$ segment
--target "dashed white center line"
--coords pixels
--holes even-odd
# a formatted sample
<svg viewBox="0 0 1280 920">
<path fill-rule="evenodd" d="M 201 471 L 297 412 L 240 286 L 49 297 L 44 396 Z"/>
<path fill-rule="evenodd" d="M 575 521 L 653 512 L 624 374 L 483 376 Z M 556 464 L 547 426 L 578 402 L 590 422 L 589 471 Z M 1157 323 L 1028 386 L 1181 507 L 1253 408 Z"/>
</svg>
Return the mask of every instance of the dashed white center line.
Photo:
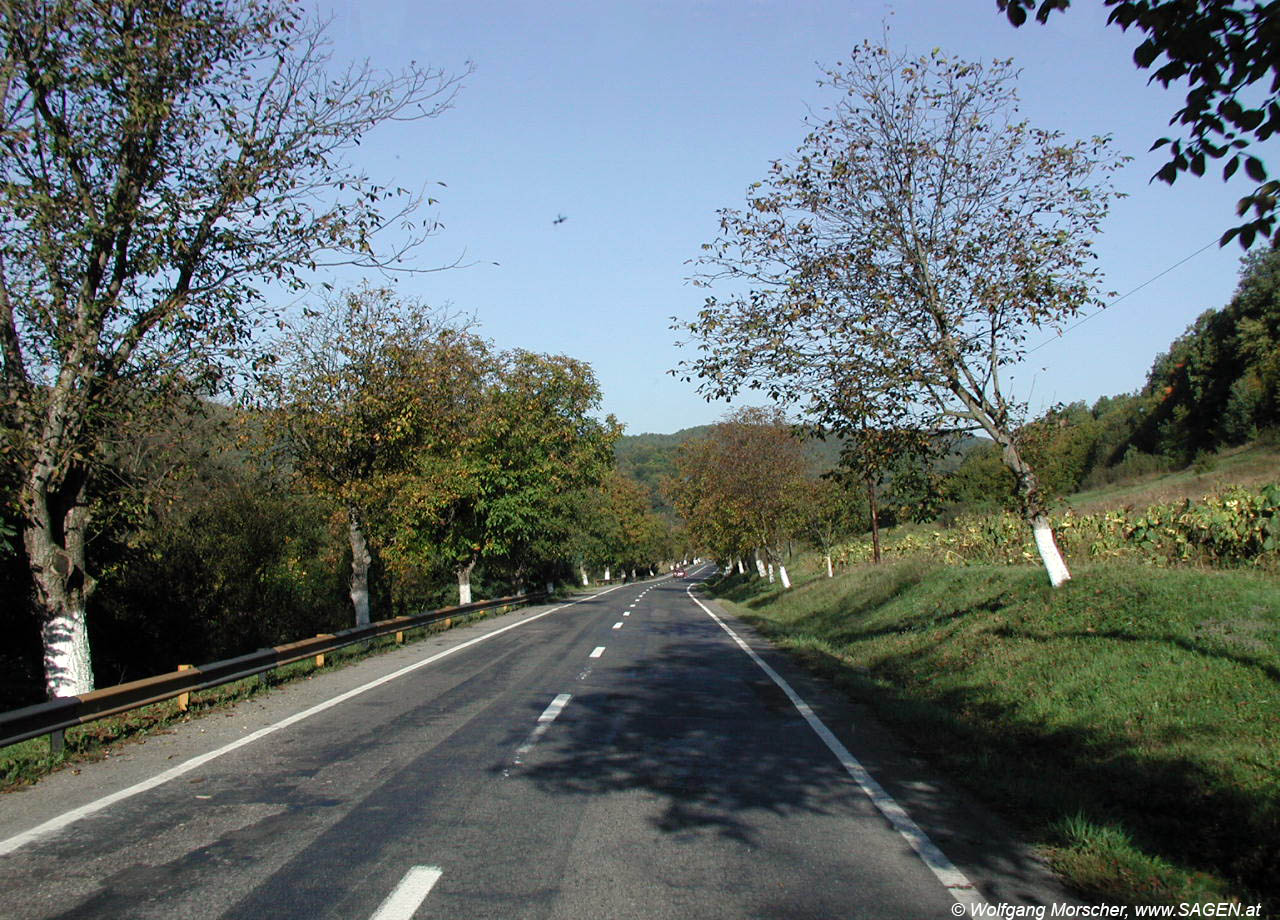
<svg viewBox="0 0 1280 920">
<path fill-rule="evenodd" d="M 601 646 L 602 647 L 596 647 L 590 654 L 589 658 L 600 658 L 605 650 L 605 647 Z"/>
<path fill-rule="evenodd" d="M 372 915 L 370 920 L 409 920 L 443 874 L 437 866 L 413 866 L 405 875 L 397 886 Z"/>
<path fill-rule="evenodd" d="M 621 621 L 616 623 L 611 627 L 615 630 L 622 628 L 623 624 Z"/>
<path fill-rule="evenodd" d="M 571 698 L 571 694 L 558 694 L 538 718 L 538 723 L 545 723 L 553 721 L 560 713 Z"/>
<path fill-rule="evenodd" d="M 572 697 L 572 694 L 563 693 L 556 696 L 552 702 L 537 719 L 538 723 L 523 745 L 517 748 L 514 761 L 517 765 L 522 763 L 522 756 L 530 751 L 550 725 L 557 717 Z"/>
<path fill-rule="evenodd" d="M 629 617 L 631 612 L 627 611 L 623 613 L 624 618 L 625 617 Z"/>
</svg>

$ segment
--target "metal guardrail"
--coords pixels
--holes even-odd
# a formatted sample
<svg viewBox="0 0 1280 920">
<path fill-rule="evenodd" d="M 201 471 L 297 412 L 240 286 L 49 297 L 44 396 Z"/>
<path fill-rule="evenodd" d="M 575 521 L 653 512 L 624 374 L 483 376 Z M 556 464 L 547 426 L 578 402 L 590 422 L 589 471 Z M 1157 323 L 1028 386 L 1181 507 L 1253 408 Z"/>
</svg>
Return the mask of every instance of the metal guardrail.
<svg viewBox="0 0 1280 920">
<path fill-rule="evenodd" d="M 42 735 L 51 735 L 51 744 L 57 747 L 65 729 L 190 693 L 265 673 L 283 665 L 326 654 L 346 646 L 488 609 L 522 605 L 547 597 L 545 593 L 532 593 L 470 603 L 407 617 L 398 617 L 257 651 L 233 658 L 175 671 L 89 692 L 80 696 L 64 697 L 0 714 L 0 748 Z"/>
</svg>

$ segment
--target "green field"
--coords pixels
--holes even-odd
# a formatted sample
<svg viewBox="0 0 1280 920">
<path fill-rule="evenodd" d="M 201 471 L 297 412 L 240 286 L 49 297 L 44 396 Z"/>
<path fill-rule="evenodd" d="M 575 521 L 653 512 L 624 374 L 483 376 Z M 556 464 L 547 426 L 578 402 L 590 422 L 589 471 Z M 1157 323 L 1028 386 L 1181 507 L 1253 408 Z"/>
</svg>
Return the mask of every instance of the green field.
<svg viewBox="0 0 1280 920">
<path fill-rule="evenodd" d="M 999 566 L 948 567 L 915 559 L 879 566 L 864 566 L 831 580 L 813 576 L 786 593 L 760 580 L 726 579 L 712 589 L 743 618 L 857 699 L 870 704 L 915 748 L 987 801 L 1043 849 L 1053 866 L 1081 893 L 1112 903 L 1170 903 L 1232 899 L 1280 910 L 1276 870 L 1280 865 L 1280 591 L 1273 576 L 1247 571 L 1161 570 L 1133 563 L 1080 566 L 1074 580 L 1055 592 L 1037 567 Z"/>
</svg>

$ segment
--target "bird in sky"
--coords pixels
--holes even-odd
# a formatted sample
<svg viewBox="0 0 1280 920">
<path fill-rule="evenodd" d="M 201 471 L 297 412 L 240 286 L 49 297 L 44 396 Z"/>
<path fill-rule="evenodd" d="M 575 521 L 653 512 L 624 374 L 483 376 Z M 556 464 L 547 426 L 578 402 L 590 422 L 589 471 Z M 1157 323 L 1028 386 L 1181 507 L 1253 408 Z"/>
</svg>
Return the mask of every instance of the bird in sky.
<svg viewBox="0 0 1280 920">
<path fill-rule="evenodd" d="M 553 220 L 553 225 L 557 225 L 562 223 L 566 221 L 567 217 L 562 214 L 558 214 L 557 218 Z"/>
</svg>

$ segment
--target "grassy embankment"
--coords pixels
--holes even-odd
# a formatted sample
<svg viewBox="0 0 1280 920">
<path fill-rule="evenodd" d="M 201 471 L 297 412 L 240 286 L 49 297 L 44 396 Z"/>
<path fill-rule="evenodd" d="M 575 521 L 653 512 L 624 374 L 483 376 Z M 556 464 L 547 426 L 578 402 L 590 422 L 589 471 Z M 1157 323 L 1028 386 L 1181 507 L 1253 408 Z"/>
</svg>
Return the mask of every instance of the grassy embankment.
<svg viewBox="0 0 1280 920">
<path fill-rule="evenodd" d="M 1074 579 L 1055 592 L 1038 566 L 947 566 L 922 558 L 856 567 L 832 581 L 812 574 L 787 593 L 760 580 L 725 579 L 713 590 L 742 617 L 858 700 L 869 703 L 918 751 L 988 802 L 1043 848 L 1052 865 L 1081 893 L 1111 903 L 1169 903 L 1238 899 L 1247 904 L 1266 901 L 1270 914 L 1280 916 L 1280 585 L 1276 575 L 1258 571 L 1152 567 L 1135 561 L 1075 564 Z M 1179 482 L 1130 484 L 1129 494 L 1168 496 Z"/>
</svg>

